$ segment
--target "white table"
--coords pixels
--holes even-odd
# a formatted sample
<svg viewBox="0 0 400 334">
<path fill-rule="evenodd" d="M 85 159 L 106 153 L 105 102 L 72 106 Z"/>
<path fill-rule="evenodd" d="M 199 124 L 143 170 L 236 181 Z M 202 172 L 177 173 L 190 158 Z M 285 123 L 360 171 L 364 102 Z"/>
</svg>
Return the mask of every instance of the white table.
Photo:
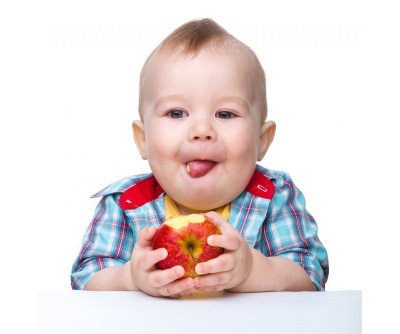
<svg viewBox="0 0 400 334">
<path fill-rule="evenodd" d="M 361 291 L 309 292 L 258 293 L 212 293 L 207 295 L 200 293 L 177 300 L 151 297 L 141 292 L 108 292 L 65 291 L 61 292 L 40 292 L 39 297 L 39 334 L 114 333 L 118 334 L 129 333 L 183 333 L 187 334 L 204 333 L 296 333 L 319 333 L 352 334 L 361 333 L 362 297 Z"/>
</svg>

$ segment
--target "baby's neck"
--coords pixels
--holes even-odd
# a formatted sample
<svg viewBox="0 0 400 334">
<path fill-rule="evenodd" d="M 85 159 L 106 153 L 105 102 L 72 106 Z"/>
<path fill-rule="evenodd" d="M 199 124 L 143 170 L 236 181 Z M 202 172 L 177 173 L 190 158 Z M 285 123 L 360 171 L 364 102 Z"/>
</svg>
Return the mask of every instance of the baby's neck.
<svg viewBox="0 0 400 334">
<path fill-rule="evenodd" d="M 209 211 L 214 211 L 221 215 L 227 222 L 230 216 L 230 205 L 229 203 L 225 205 L 218 208 L 213 209 L 209 210 L 194 210 L 188 209 L 184 207 L 177 205 L 177 207 L 181 215 L 197 214 L 200 213 L 204 214 Z"/>
<path fill-rule="evenodd" d="M 205 213 L 205 211 L 199 210 L 194 210 L 188 209 L 184 207 L 177 205 L 177 207 L 179 211 L 181 214 L 182 215 L 196 214 L 201 213 Z M 213 211 L 211 210 L 206 210 L 209 211 Z"/>
</svg>

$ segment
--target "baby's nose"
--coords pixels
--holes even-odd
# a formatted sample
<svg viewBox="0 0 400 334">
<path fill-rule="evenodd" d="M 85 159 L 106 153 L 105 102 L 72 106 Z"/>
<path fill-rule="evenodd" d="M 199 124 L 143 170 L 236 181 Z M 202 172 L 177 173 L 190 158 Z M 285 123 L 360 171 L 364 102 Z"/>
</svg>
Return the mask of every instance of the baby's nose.
<svg viewBox="0 0 400 334">
<path fill-rule="evenodd" d="M 212 140 L 212 136 L 210 135 L 206 136 L 202 137 L 204 136 L 194 136 L 194 137 L 193 139 L 197 141 L 198 140 L 203 140 L 203 139 L 207 141 L 208 141 Z"/>
<path fill-rule="evenodd" d="M 216 132 L 212 124 L 211 120 L 207 119 L 196 119 L 198 120 L 194 121 L 191 129 L 190 136 L 191 140 L 196 141 L 211 141 L 215 139 L 216 137 Z"/>
</svg>

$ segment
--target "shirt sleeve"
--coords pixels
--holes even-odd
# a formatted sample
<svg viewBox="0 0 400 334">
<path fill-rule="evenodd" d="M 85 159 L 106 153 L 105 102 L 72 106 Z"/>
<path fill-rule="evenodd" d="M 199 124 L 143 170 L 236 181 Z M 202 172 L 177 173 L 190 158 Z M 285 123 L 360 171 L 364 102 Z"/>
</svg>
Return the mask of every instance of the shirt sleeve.
<svg viewBox="0 0 400 334">
<path fill-rule="evenodd" d="M 103 197 L 97 206 L 92 221 L 87 230 L 84 236 L 81 249 L 79 255 L 73 265 L 71 275 L 71 285 L 73 289 L 83 289 L 86 284 L 95 273 L 107 267 L 120 266 L 124 264 L 130 259 L 133 247 L 133 236 L 132 231 L 126 219 L 124 212 L 119 205 L 117 201 L 119 195 L 112 194 Z"/>
<path fill-rule="evenodd" d="M 288 174 L 283 174 L 281 178 L 277 180 L 275 194 L 271 201 L 266 220 L 263 227 L 262 232 L 261 251 L 268 256 L 279 256 L 287 258 L 297 263 L 306 271 L 317 290 L 324 290 L 329 273 L 328 256 L 325 248 L 318 237 L 318 228 L 316 222 L 306 209 L 306 205 L 304 197 L 300 190 L 296 187 Z"/>
</svg>

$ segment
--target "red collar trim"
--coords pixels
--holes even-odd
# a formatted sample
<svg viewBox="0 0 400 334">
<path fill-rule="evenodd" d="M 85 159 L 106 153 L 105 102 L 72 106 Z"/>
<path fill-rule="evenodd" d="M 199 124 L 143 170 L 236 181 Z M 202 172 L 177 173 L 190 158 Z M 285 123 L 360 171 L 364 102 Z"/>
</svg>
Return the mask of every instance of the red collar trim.
<svg viewBox="0 0 400 334">
<path fill-rule="evenodd" d="M 121 194 L 119 201 L 120 206 L 124 210 L 130 210 L 135 209 L 159 197 L 164 192 L 163 190 L 156 180 L 154 176 L 152 176 L 139 182 Z M 246 191 L 255 196 L 271 200 L 275 192 L 275 185 L 261 172 L 256 169 L 248 186 L 246 187 Z"/>
<path fill-rule="evenodd" d="M 130 210 L 135 209 L 155 199 L 160 196 L 163 192 L 163 190 L 156 180 L 154 176 L 152 176 L 139 182 L 127 190 L 120 196 L 119 203 L 123 210 Z"/>
<path fill-rule="evenodd" d="M 257 170 L 256 170 L 253 175 L 251 180 L 250 180 L 249 184 L 246 188 L 246 191 L 252 194 L 253 195 L 263 198 L 271 200 L 274 195 L 275 191 L 275 187 L 273 183 L 261 172 Z"/>
</svg>

